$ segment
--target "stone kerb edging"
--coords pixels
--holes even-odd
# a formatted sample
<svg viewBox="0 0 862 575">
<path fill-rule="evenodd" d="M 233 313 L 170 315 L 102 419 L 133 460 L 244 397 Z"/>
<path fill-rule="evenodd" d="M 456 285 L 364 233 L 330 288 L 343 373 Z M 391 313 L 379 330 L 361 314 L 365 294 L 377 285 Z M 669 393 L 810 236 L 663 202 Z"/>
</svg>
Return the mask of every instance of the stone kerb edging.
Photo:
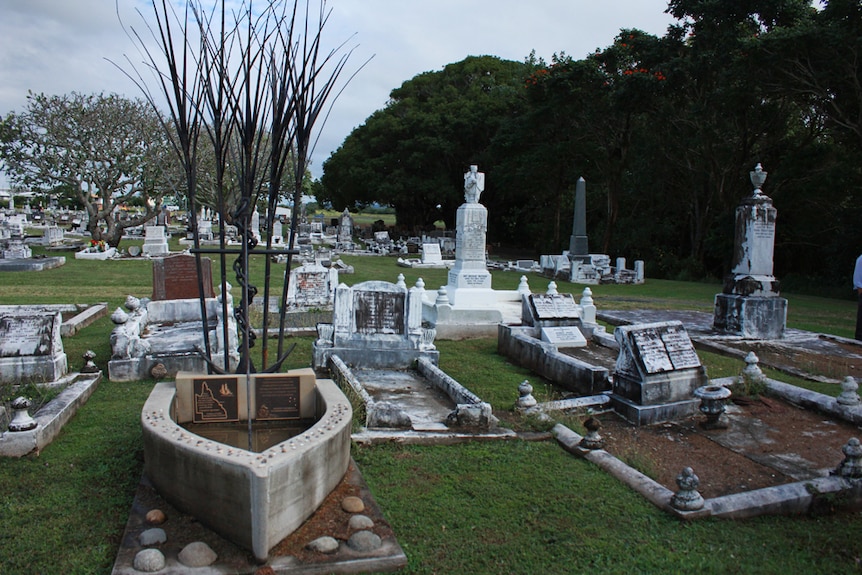
<svg viewBox="0 0 862 575">
<path fill-rule="evenodd" d="M 15 457 L 22 457 L 32 453 L 38 453 L 51 442 L 60 432 L 63 426 L 67 423 L 94 392 L 101 380 L 102 374 L 100 372 L 91 374 L 83 374 L 73 373 L 60 380 L 73 382 L 52 400 L 33 415 L 33 419 L 37 422 L 38 426 L 31 430 L 13 432 L 7 431 L 0 436 L 0 456 Z"/>
<path fill-rule="evenodd" d="M 565 450 L 595 464 L 640 494 L 654 505 L 681 518 L 690 519 L 713 517 L 728 519 L 742 519 L 768 514 L 800 514 L 809 511 L 818 499 L 837 494 L 847 495 L 847 502 L 856 506 L 862 505 L 862 480 L 833 475 L 781 485 L 705 499 L 702 508 L 691 511 L 681 510 L 670 504 L 674 492 L 626 464 L 603 449 L 587 449 L 579 446 L 583 437 L 561 424 L 556 424 L 551 433 Z M 862 405 L 852 406 L 841 405 L 832 397 L 773 380 L 767 378 L 766 383 L 769 393 L 794 404 L 858 424 L 862 421 Z M 730 385 L 736 378 L 731 377 L 712 380 L 715 385 Z M 681 461 L 681 467 L 687 462 Z"/>
</svg>

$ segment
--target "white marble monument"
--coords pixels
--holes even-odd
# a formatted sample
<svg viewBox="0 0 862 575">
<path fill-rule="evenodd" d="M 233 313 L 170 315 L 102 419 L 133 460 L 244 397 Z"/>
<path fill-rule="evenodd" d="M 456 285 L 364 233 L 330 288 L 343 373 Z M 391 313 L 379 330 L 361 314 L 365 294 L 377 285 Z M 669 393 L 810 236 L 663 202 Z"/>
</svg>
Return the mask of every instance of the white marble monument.
<svg viewBox="0 0 862 575">
<path fill-rule="evenodd" d="M 485 186 L 485 174 L 478 171 L 477 166 L 471 165 L 469 171 L 464 176 L 465 203 L 458 208 L 456 219 L 456 244 L 455 263 L 448 275 L 447 293 L 450 305 L 461 307 L 488 307 L 489 301 L 494 302 L 491 273 L 487 270 L 486 253 L 486 237 L 488 212 L 484 205 L 479 203 L 479 198 Z"/>
<path fill-rule="evenodd" d="M 773 255 L 777 211 L 773 206 L 771 198 L 761 192 L 768 173 L 758 164 L 749 174 L 755 191 L 737 207 L 733 265 L 730 273 L 725 279 L 723 292 L 715 296 L 714 330 L 753 339 L 777 339 L 782 337 L 786 326 L 787 300 L 779 296 L 779 282 L 773 274 Z"/>
</svg>

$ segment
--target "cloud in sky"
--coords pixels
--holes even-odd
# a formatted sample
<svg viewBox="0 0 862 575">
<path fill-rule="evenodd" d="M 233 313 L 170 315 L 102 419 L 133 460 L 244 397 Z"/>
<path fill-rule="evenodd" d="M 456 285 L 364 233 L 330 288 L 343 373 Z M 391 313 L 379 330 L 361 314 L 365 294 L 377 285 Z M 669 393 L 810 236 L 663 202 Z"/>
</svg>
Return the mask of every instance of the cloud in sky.
<svg viewBox="0 0 862 575">
<path fill-rule="evenodd" d="M 328 0 L 332 13 L 323 36 L 331 48 L 347 40 L 346 48 L 354 48 L 345 73 L 350 73 L 367 61 L 337 101 L 312 158 L 312 172 L 319 177 L 322 163 L 350 132 L 376 110 L 385 106 L 390 91 L 421 72 L 441 70 L 445 65 L 473 55 L 492 55 L 522 62 L 534 49 L 537 56 L 549 60 L 554 53 L 564 52 L 576 59 L 610 44 L 621 28 L 637 28 L 661 37 L 673 19 L 665 13 L 667 0 L 538 0 L 532 3 L 521 0 Z M 142 93 L 109 59 L 129 70 L 125 57 L 138 64 L 142 59 L 117 18 L 140 29 L 142 21 L 136 10 L 147 16 L 153 12 L 149 2 L 141 0 L 0 0 L 0 115 L 25 110 L 27 92 L 51 94 L 112 92 L 136 98 Z"/>
</svg>

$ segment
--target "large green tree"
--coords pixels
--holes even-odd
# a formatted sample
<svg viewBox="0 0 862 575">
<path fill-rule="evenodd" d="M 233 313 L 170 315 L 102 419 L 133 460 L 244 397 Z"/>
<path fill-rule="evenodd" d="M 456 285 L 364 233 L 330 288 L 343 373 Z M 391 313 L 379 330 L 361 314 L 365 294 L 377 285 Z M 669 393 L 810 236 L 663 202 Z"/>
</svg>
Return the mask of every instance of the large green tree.
<svg viewBox="0 0 862 575">
<path fill-rule="evenodd" d="M 114 248 L 118 245 L 126 228 L 141 225 L 158 214 L 164 194 L 173 194 L 180 179 L 175 158 L 169 146 L 160 118 L 147 103 L 114 95 L 87 95 L 75 93 L 57 96 L 30 93 L 25 112 L 8 114 L 0 123 L 0 154 L 5 172 L 14 183 L 47 193 L 60 189 L 72 190 L 89 215 L 88 230 L 94 240 L 104 240 Z M 117 209 L 135 198 L 145 211 L 120 219 Z"/>
<path fill-rule="evenodd" d="M 389 102 L 385 108 L 376 112 L 346 138 L 343 144 L 324 164 L 323 193 L 318 199 L 339 210 L 376 202 L 396 207 L 398 225 L 406 229 L 424 228 L 441 219 L 453 228 L 457 208 L 463 201 L 463 174 L 470 164 L 478 164 L 483 171 L 493 173 L 494 163 L 487 154 L 487 150 L 501 123 L 523 108 L 523 82 L 526 64 L 481 55 L 448 65 L 442 71 L 422 73 L 391 92 Z M 488 201 L 493 197 L 493 177 L 489 178 Z"/>
</svg>

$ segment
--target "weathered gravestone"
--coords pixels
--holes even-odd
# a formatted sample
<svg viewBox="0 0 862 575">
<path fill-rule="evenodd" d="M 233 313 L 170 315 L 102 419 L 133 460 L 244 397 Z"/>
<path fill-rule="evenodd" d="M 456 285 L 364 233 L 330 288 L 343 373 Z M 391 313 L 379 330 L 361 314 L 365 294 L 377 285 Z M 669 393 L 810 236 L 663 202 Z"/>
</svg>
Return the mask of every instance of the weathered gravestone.
<svg viewBox="0 0 862 575">
<path fill-rule="evenodd" d="M 153 300 L 189 299 L 199 297 L 198 276 L 195 256 L 182 254 L 153 260 Z M 210 258 L 201 258 L 201 275 L 205 299 L 214 297 L 212 277 L 212 264 Z"/>
<path fill-rule="evenodd" d="M 541 339 L 560 347 L 583 347 L 587 345 L 587 340 L 579 328 L 582 318 L 582 308 L 575 301 L 571 294 L 549 293 L 525 294 L 522 298 L 522 323 L 539 328 Z"/>
<path fill-rule="evenodd" d="M 0 382 L 17 384 L 52 382 L 66 375 L 68 367 L 60 333 L 62 319 L 59 313 L 46 312 L 21 314 L 3 313 L 0 317 Z"/>
<path fill-rule="evenodd" d="M 410 367 L 419 357 L 426 357 L 437 363 L 438 353 L 433 346 L 434 330 L 422 326 L 422 296 L 424 289 L 415 286 L 411 289 L 384 281 L 369 281 L 350 286 L 341 283 L 336 290 L 332 324 L 318 324 L 318 338 L 313 348 L 314 368 L 326 368 L 330 355 L 338 355 L 347 365 L 363 367 Z"/>
<path fill-rule="evenodd" d="M 291 270 L 288 291 L 288 304 L 299 308 L 306 307 L 321 307 L 332 306 L 335 290 L 338 283 L 338 270 L 333 267 L 327 268 L 317 262 L 306 264 Z"/>
<path fill-rule="evenodd" d="M 147 226 L 145 229 L 145 240 L 142 249 L 144 256 L 160 256 L 169 253 L 168 241 L 165 232 L 165 227 L 156 225 L 158 226 Z"/>
<path fill-rule="evenodd" d="M 425 243 L 422 247 L 422 264 L 442 264 L 443 262 L 440 245 L 436 243 Z"/>
<path fill-rule="evenodd" d="M 676 321 L 616 327 L 614 334 L 620 348 L 613 376 L 613 389 L 612 402 L 616 410 L 628 420 L 640 425 L 685 418 L 694 413 L 699 403 L 693 396 L 694 390 L 708 383 L 706 372 L 683 325 Z"/>
</svg>

